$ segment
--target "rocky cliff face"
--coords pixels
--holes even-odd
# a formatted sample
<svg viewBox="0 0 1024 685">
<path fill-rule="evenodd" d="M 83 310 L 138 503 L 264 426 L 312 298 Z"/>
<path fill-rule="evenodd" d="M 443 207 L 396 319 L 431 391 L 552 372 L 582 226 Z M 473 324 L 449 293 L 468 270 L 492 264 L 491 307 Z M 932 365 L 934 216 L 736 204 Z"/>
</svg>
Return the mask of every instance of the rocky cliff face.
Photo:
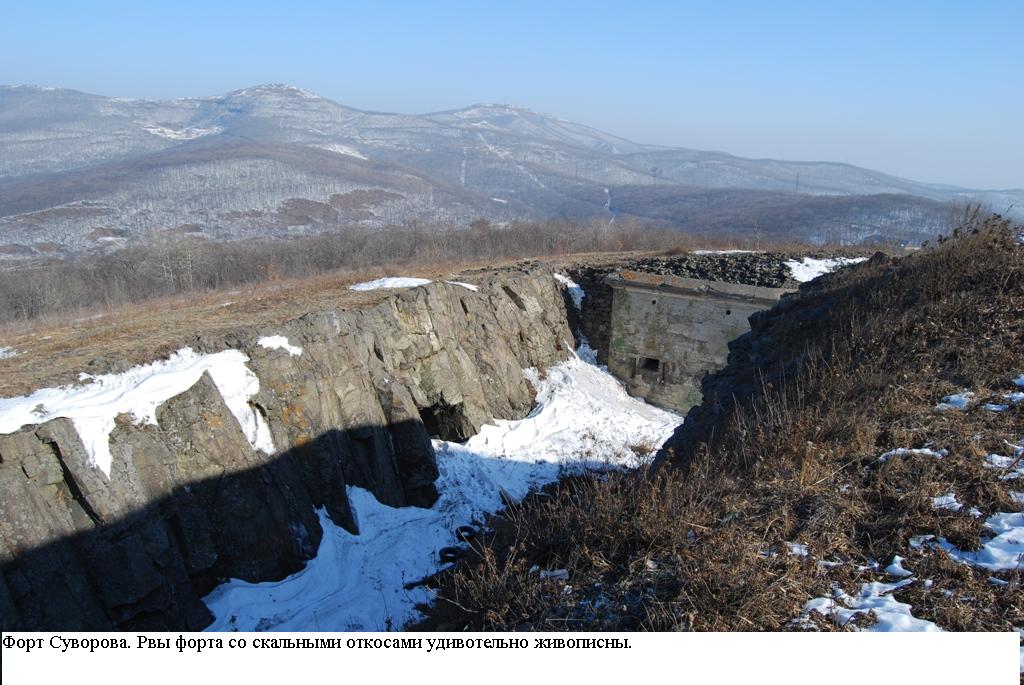
<svg viewBox="0 0 1024 685">
<path fill-rule="evenodd" d="M 322 534 L 314 509 L 324 508 L 337 524 L 358 532 L 358 514 L 348 504 L 346 485 L 369 489 L 381 502 L 394 506 L 429 506 L 436 498 L 437 463 L 429 438 L 464 439 L 492 418 L 519 418 L 531 408 L 534 394 L 521 369 L 547 366 L 566 357 L 573 339 L 568 325 L 564 292 L 545 267 L 476 274 L 477 291 L 446 282 L 399 290 L 371 308 L 310 313 L 271 331 L 241 330 L 229 337 L 194 341 L 198 353 L 238 348 L 249 357 L 248 366 L 260 380 L 260 390 L 248 400 L 268 426 L 277 450 L 271 455 L 254 449 L 207 371 L 192 387 L 158 406 L 155 425 L 140 425 L 120 415 L 109 439 L 112 461 L 108 476 L 92 464 L 78 432 L 70 420 L 61 417 L 0 436 L 0 620 L 4 630 L 199 629 L 211 619 L 200 598 L 227 576 L 253 581 L 278 579 L 301 568 L 316 551 Z M 258 346 L 260 335 L 284 335 L 302 354 Z"/>
</svg>

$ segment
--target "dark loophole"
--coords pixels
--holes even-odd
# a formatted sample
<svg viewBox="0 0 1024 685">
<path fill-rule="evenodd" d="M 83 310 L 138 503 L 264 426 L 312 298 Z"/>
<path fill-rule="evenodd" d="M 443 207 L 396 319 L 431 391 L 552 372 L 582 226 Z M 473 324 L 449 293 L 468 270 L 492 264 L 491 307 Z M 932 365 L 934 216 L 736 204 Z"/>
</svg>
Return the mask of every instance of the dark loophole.
<svg viewBox="0 0 1024 685">
<path fill-rule="evenodd" d="M 660 367 L 660 360 L 653 358 L 645 358 L 647 357 L 641 359 L 641 370 L 648 372 L 655 372 L 659 371 Z"/>
</svg>

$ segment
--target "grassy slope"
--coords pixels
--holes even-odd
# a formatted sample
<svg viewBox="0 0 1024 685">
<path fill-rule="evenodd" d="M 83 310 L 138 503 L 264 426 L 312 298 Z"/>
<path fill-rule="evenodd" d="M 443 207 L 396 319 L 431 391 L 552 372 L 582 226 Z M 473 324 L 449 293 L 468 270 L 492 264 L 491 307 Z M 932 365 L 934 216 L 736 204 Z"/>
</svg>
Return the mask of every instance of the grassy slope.
<svg viewBox="0 0 1024 685">
<path fill-rule="evenodd" d="M 821 280 L 805 290 L 761 335 L 771 336 L 771 356 L 758 358 L 755 384 L 733 405 L 676 451 L 674 468 L 662 468 L 655 477 L 567 482 L 494 518 L 495 535 L 479 545 L 474 559 L 439 577 L 440 596 L 427 623 L 440 629 L 592 629 L 777 630 L 789 628 L 807 600 L 828 594 L 835 583 L 851 593 L 863 582 L 893 579 L 861 567 L 876 559 L 883 567 L 898 553 L 919 579 L 932 578 L 931 589 L 916 581 L 894 596 L 913 605 L 914 615 L 953 630 L 1005 630 L 1024 624 L 1024 592 L 1020 570 L 996 574 L 1009 584 L 993 585 L 987 573 L 953 562 L 940 549 L 910 549 L 909 536 L 931 533 L 944 536 L 962 549 L 976 548 L 984 534 L 983 520 L 966 513 L 975 506 L 985 514 L 1019 510 L 998 470 L 984 466 L 984 455 L 1007 452 L 1006 440 L 1019 444 L 1024 432 L 1024 402 L 998 414 L 979 406 L 1015 388 L 1011 380 L 1024 372 L 1024 254 L 1006 223 L 991 218 L 928 250 L 899 260 L 880 259 Z M 976 391 L 978 402 L 967 411 L 937 412 L 934 407 L 944 395 L 966 389 Z M 947 459 L 907 455 L 881 463 L 877 457 L 890 449 L 929 445 L 950 450 Z M 952 492 L 965 504 L 961 513 L 934 509 L 930 498 Z M 569 569 L 570 581 L 541 580 L 531 566 Z M 785 541 L 806 543 L 810 557 L 787 555 Z M 738 347 L 732 370 L 756 368 Z M 831 621 L 816 618 L 819 629 L 835 629 Z M 825 559 L 842 563 L 825 569 L 815 561 Z"/>
</svg>

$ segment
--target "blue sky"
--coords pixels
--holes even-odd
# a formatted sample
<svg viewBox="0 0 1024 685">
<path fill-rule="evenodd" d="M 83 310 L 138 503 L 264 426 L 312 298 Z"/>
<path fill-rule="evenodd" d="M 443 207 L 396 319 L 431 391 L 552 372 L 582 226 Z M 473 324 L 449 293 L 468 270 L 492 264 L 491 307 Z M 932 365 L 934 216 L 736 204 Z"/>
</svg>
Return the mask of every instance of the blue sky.
<svg viewBox="0 0 1024 685">
<path fill-rule="evenodd" d="M 478 102 L 508 102 L 584 123 L 639 141 L 725 151 L 744 156 L 848 162 L 921 180 L 990 188 L 1024 187 L 1024 1 L 898 2 L 592 2 L 218 2 L 5 2 L 0 33 L 0 83 L 56 85 L 109 95 L 159 98 L 216 94 L 259 83 L 285 81 L 358 108 L 415 113 L 455 108 Z"/>
</svg>

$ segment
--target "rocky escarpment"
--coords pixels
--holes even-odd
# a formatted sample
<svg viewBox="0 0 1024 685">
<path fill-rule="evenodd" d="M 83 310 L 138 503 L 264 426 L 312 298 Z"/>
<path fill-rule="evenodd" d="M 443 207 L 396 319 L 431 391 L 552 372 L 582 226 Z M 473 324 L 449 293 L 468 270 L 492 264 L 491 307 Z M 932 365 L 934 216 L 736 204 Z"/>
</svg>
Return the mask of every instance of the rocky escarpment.
<svg viewBox="0 0 1024 685">
<path fill-rule="evenodd" d="M 241 349 L 261 386 L 248 402 L 268 428 L 276 448 L 271 455 L 254 449 L 209 373 L 156 409 L 155 423 L 140 425 L 127 415 L 119 416 L 109 438 L 111 461 L 108 475 L 96 467 L 72 421 L 59 417 L 0 437 L 0 620 L 4 630 L 199 629 L 211 618 L 200 597 L 228 576 L 253 581 L 278 579 L 301 568 L 316 551 L 322 534 L 315 510 L 323 507 L 334 522 L 356 533 L 359 515 L 349 505 L 346 486 L 363 487 L 391 506 L 429 506 L 436 498 L 437 463 L 429 438 L 465 439 L 491 418 L 518 418 L 531 408 L 534 394 L 521 369 L 545 366 L 565 358 L 572 343 L 562 288 L 544 267 L 474 274 L 478 292 L 456 284 L 438 283 L 396 291 L 369 308 L 310 313 L 273 330 L 241 330 L 228 337 L 195 339 L 192 346 L 199 354 Z M 265 335 L 284 335 L 302 354 L 256 344 Z"/>
</svg>

